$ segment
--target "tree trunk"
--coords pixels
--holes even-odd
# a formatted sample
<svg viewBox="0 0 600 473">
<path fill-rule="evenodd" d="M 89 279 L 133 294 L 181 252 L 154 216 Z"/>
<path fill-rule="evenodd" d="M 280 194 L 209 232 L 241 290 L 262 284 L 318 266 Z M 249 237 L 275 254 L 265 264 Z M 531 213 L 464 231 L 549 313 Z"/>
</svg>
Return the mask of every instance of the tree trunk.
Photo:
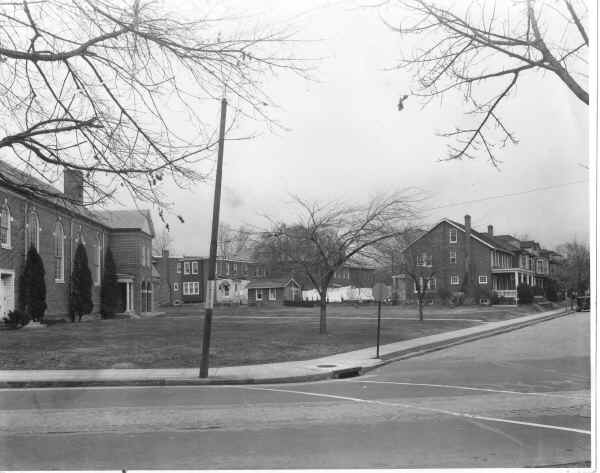
<svg viewBox="0 0 600 473">
<path fill-rule="evenodd" d="M 423 302 L 420 298 L 418 301 L 419 317 L 419 321 L 423 322 Z"/>
<path fill-rule="evenodd" d="M 320 334 L 324 334 L 327 333 L 327 326 L 326 313 L 327 303 L 326 298 L 322 296 L 321 298 L 320 305 L 320 323 L 319 330 Z"/>
</svg>

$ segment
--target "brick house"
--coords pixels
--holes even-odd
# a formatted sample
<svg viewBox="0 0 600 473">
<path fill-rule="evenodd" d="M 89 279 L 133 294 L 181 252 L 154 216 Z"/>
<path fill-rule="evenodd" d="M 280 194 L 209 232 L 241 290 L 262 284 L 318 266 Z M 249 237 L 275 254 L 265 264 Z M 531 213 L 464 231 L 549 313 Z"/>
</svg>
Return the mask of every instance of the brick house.
<svg viewBox="0 0 600 473">
<path fill-rule="evenodd" d="M 503 303 L 517 303 L 517 287 L 522 284 L 527 284 L 542 292 L 550 276 L 551 256 L 553 252 L 542 249 L 538 243 L 533 241 L 521 241 L 509 235 L 494 235 L 493 226 L 489 225 L 486 232 L 478 232 L 471 227 L 471 216 L 466 215 L 463 224 L 445 218 L 407 246 L 403 253 L 405 268 L 404 273 L 393 275 L 392 294 L 399 301 L 414 300 L 416 291 L 416 285 L 413 277 L 409 277 L 408 266 L 413 267 L 413 274 L 417 274 L 429 300 L 435 299 L 441 288 L 454 293 L 465 292 L 467 285 L 482 296 L 476 302 L 487 303 L 494 292 Z"/>
<path fill-rule="evenodd" d="M 330 284 L 331 287 L 351 286 L 361 288 L 371 288 L 374 283 L 374 277 L 376 268 L 363 264 L 358 264 L 350 261 L 335 272 Z"/>
<path fill-rule="evenodd" d="M 250 282 L 247 287 L 248 293 L 248 305 L 279 304 L 286 302 L 299 302 L 302 298 L 301 285 L 292 278 L 289 279 L 276 279 L 258 280 Z"/>
<path fill-rule="evenodd" d="M 157 272 L 153 272 L 153 267 L 151 257 L 152 240 L 155 234 L 151 217 L 147 210 L 114 210 L 95 212 L 98 216 L 109 228 L 109 242 L 116 265 L 118 282 L 121 288 L 121 312 L 128 312 L 145 313 L 154 311 L 154 287 L 159 276 Z"/>
<path fill-rule="evenodd" d="M 162 257 L 155 257 L 154 261 L 161 274 L 160 297 L 161 304 L 170 305 L 178 302 L 185 303 L 204 302 L 206 298 L 206 288 L 208 277 L 208 258 L 195 256 L 170 257 L 168 252 L 163 252 Z M 218 258 L 216 264 L 217 291 L 216 296 L 216 304 L 222 304 L 233 303 L 244 304 L 248 302 L 247 284 L 253 280 L 262 278 L 266 276 L 265 266 L 254 261 L 230 258 Z"/>
<path fill-rule="evenodd" d="M 153 236 L 152 223 L 148 213 L 136 211 L 130 212 L 128 219 L 135 217 L 139 222 L 145 221 L 143 228 L 120 228 L 110 217 L 114 212 L 95 212 L 79 204 L 83 199 L 83 180 L 80 172 L 69 170 L 65 172 L 63 193 L 0 160 L 0 173 L 19 185 L 0 184 L 0 319 L 16 306 L 19 298 L 17 282 L 24 267 L 26 252 L 31 245 L 35 246 L 42 259 L 45 270 L 47 317 L 61 317 L 68 314 L 70 276 L 76 247 L 80 241 L 86 249 L 93 281 L 92 298 L 95 312 L 99 311 L 102 274 L 106 249 L 110 246 L 114 254 L 118 272 L 127 276 L 127 284 L 123 281 L 124 300 L 129 304 L 124 311 L 139 312 L 150 307 L 143 299 L 152 290 L 151 267 L 145 268 L 140 264 L 143 247 L 149 252 L 149 246 Z M 43 195 L 39 192 L 31 192 L 31 188 L 43 191 Z"/>
</svg>

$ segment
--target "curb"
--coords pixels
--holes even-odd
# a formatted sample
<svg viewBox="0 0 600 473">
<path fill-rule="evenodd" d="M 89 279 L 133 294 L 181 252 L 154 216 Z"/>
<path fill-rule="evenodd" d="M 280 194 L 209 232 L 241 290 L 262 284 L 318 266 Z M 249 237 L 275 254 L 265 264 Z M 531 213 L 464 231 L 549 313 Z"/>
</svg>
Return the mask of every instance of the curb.
<svg viewBox="0 0 600 473">
<path fill-rule="evenodd" d="M 513 324 L 503 327 L 492 329 L 471 335 L 468 335 L 430 344 L 399 351 L 385 355 L 381 365 L 367 368 L 363 370 L 364 373 L 396 361 L 417 357 L 422 355 L 454 346 L 513 331 L 567 315 L 574 313 L 574 309 L 569 311 L 552 314 L 533 320 Z"/>
<path fill-rule="evenodd" d="M 55 388 L 62 387 L 145 386 L 151 387 L 172 386 L 240 385 L 261 384 L 280 384 L 319 381 L 330 379 L 339 379 L 358 376 L 396 361 L 416 357 L 436 351 L 523 328 L 574 313 L 571 309 L 570 311 L 551 314 L 540 318 L 492 329 L 475 334 L 463 336 L 397 351 L 384 355 L 380 362 L 372 366 L 352 366 L 314 374 L 264 378 L 227 378 L 223 377 L 203 378 L 167 378 L 145 379 L 110 379 L 54 380 L 0 381 L 0 388 Z"/>
<path fill-rule="evenodd" d="M 346 368 L 330 372 L 326 372 L 309 375 L 301 375 L 284 377 L 264 378 L 257 379 L 253 378 L 172 378 L 138 379 L 92 380 L 88 379 L 78 380 L 51 380 L 29 381 L 0 381 L 0 388 L 47 388 L 70 387 L 98 387 L 141 386 L 156 387 L 179 386 L 234 385 L 267 384 L 279 384 L 318 381 L 338 378 L 341 372 L 351 371 L 362 372 L 362 367 L 358 366 L 353 368 Z"/>
</svg>

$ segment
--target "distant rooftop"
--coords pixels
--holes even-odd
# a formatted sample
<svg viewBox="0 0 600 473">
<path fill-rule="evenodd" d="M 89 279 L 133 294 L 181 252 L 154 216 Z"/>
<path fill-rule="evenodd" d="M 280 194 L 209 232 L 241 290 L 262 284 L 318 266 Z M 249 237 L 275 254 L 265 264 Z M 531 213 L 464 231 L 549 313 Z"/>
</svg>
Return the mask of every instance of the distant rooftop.
<svg viewBox="0 0 600 473">
<path fill-rule="evenodd" d="M 116 230 L 141 230 L 154 238 L 155 234 L 150 214 L 148 210 L 104 210 L 95 212 L 104 223 L 109 227 Z"/>
</svg>

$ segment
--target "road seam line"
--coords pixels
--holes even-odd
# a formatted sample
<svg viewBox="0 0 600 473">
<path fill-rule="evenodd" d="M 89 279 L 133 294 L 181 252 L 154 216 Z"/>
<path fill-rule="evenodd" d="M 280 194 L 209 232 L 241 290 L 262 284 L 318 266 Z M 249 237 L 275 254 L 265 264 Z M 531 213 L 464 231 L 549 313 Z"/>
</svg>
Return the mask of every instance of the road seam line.
<svg viewBox="0 0 600 473">
<path fill-rule="evenodd" d="M 352 383 L 388 384 L 396 385 L 419 386 L 427 387 L 448 388 L 460 390 L 464 390 L 481 391 L 499 393 L 515 394 L 524 395 L 536 396 L 557 397 L 582 401 L 589 401 L 588 399 L 576 396 L 572 396 L 550 393 L 527 392 L 523 392 L 507 390 L 499 390 L 488 388 L 478 388 L 465 386 L 449 385 L 438 384 L 418 383 L 386 381 L 350 380 L 344 380 L 345 382 Z"/>
<path fill-rule="evenodd" d="M 502 423 L 506 423 L 541 428 L 578 433 L 592 436 L 590 431 L 567 427 L 505 419 L 477 415 L 465 413 L 449 411 L 442 409 L 432 408 L 415 405 L 374 400 L 320 393 L 281 389 L 254 387 L 237 385 L 232 387 L 239 389 L 243 389 L 263 391 L 279 392 L 329 398 L 371 404 L 376 404 L 388 406 L 396 406 L 405 408 L 445 414 L 456 417 L 460 417 Z"/>
</svg>

